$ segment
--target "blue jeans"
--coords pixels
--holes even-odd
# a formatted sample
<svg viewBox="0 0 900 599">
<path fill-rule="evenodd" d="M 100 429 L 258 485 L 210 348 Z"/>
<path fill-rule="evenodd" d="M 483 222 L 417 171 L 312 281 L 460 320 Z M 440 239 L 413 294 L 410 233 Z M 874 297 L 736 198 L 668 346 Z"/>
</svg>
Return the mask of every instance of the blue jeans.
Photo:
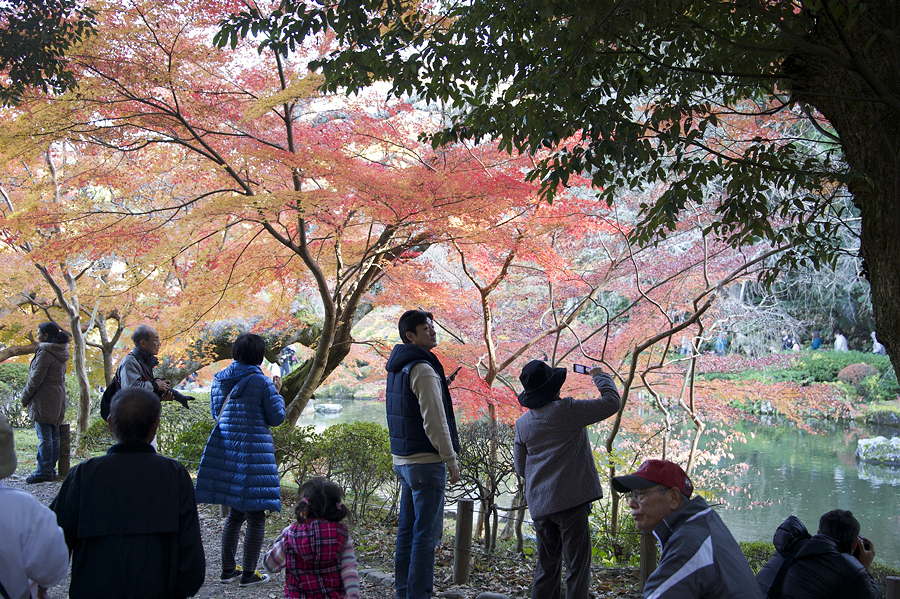
<svg viewBox="0 0 900 599">
<path fill-rule="evenodd" d="M 393 468 L 400 479 L 401 489 L 398 526 L 395 556 L 395 579 L 396 599 L 428 599 L 432 597 L 433 586 L 434 554 L 438 527 L 443 521 L 443 501 L 446 482 L 446 467 L 443 462 L 427 464 L 398 465 Z"/>
<path fill-rule="evenodd" d="M 56 472 L 56 465 L 59 459 L 60 445 L 60 435 L 59 426 L 52 424 L 35 422 L 35 428 L 39 442 L 37 454 L 37 459 L 36 474 L 44 475 L 55 476 Z"/>
</svg>

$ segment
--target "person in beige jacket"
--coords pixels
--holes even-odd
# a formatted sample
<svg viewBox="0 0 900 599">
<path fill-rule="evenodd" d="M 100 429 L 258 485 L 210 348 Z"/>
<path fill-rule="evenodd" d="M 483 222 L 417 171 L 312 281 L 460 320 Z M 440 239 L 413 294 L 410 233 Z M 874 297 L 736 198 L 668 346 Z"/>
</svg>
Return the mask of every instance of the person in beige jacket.
<svg viewBox="0 0 900 599">
<path fill-rule="evenodd" d="M 53 481 L 56 477 L 56 464 L 59 458 L 60 444 L 60 426 L 64 420 L 67 400 L 65 385 L 65 373 L 69 354 L 68 347 L 69 335 L 54 322 L 45 322 L 38 326 L 38 348 L 30 364 L 28 380 L 21 396 L 22 405 L 30 409 L 39 441 L 36 470 L 26 480 L 27 484 Z"/>
</svg>

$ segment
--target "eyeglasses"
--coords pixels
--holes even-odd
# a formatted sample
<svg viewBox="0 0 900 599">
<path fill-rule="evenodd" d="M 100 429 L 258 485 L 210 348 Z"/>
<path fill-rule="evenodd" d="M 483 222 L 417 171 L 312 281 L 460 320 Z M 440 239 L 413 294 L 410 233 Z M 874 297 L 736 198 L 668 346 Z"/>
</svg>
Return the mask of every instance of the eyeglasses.
<svg viewBox="0 0 900 599">
<path fill-rule="evenodd" d="M 664 491 L 668 490 L 666 487 L 660 485 L 646 489 L 638 491 L 631 491 L 628 495 L 630 499 L 642 505 L 652 493 L 656 491 Z"/>
</svg>

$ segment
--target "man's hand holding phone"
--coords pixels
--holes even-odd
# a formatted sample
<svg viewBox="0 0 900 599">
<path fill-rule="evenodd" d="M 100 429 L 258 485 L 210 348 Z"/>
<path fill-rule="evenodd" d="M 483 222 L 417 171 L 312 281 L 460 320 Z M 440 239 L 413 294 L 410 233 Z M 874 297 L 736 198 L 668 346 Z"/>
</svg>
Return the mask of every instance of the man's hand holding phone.
<svg viewBox="0 0 900 599">
<path fill-rule="evenodd" d="M 852 550 L 852 554 L 868 569 L 874 560 L 875 554 L 874 544 L 869 539 L 860 536 L 855 543 L 855 545 Z"/>
<path fill-rule="evenodd" d="M 602 368 L 598 367 L 594 367 L 592 368 L 585 365 L 579 364 L 573 364 L 573 372 L 580 374 L 584 374 L 594 376 L 599 374 L 603 374 Z"/>
</svg>

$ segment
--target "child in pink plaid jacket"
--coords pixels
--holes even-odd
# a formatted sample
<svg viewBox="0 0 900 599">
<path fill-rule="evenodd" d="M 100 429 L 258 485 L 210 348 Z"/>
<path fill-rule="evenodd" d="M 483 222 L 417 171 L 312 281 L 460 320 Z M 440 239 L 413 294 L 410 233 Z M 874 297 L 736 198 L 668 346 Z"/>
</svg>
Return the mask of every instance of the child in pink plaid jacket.
<svg viewBox="0 0 900 599">
<path fill-rule="evenodd" d="M 290 599 L 360 599 L 356 556 L 348 529 L 341 521 L 347 516 L 347 510 L 342 501 L 342 492 L 339 486 L 331 481 L 320 477 L 309 480 L 300 487 L 300 498 L 295 509 L 297 521 L 284 529 L 275 543 L 265 556 L 264 565 L 268 572 L 285 571 L 284 597 Z"/>
</svg>

